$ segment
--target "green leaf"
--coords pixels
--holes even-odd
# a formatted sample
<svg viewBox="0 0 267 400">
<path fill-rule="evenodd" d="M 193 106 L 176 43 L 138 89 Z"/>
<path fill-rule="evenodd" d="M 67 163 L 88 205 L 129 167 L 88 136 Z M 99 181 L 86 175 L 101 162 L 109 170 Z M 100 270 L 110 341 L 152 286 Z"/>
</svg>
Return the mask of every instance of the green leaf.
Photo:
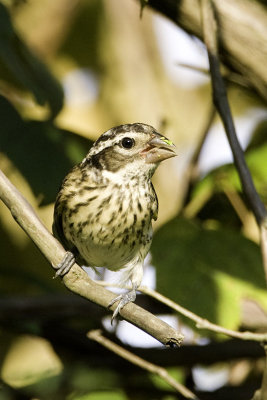
<svg viewBox="0 0 267 400">
<path fill-rule="evenodd" d="M 235 167 L 233 164 L 228 164 L 219 167 L 213 170 L 196 185 L 193 192 L 193 198 L 199 197 L 204 199 L 206 194 L 210 194 L 212 190 L 213 193 L 222 191 L 224 189 L 231 189 L 237 191 L 242 191 L 239 177 Z M 246 161 L 254 182 L 256 189 L 262 197 L 263 201 L 267 202 L 267 143 L 257 148 L 253 148 L 246 153 Z"/>
<path fill-rule="evenodd" d="M 152 381 L 156 388 L 160 389 L 161 390 L 174 391 L 175 393 L 175 389 L 168 383 L 160 376 L 156 374 L 150 372 L 149 377 L 151 381 Z M 185 375 L 184 371 L 180 368 L 176 367 L 168 367 L 167 370 L 168 374 L 174 379 L 178 382 L 179 382 L 183 384 L 185 380 Z"/>
<path fill-rule="evenodd" d="M 51 118 L 55 117 L 61 109 L 63 105 L 63 91 L 60 84 L 52 75 L 46 66 L 32 53 L 24 42 L 20 38 L 14 29 L 13 25 L 7 10 L 4 5 L 0 2 L 0 67 L 2 78 L 3 80 L 3 73 L 8 72 L 8 79 L 12 78 L 15 83 L 32 92 L 35 97 L 37 102 L 41 105 L 48 103 L 51 111 Z"/>
<path fill-rule="evenodd" d="M 115 388 L 119 385 L 119 381 L 117 373 L 115 371 L 107 369 L 93 369 L 89 366 L 82 363 L 77 365 L 70 379 L 70 383 L 76 392 L 84 393 L 89 392 L 94 392 L 100 388 L 107 391 L 116 389 Z"/>
<path fill-rule="evenodd" d="M 257 301 L 267 310 L 267 302 L 266 289 L 260 250 L 258 246 L 238 233 L 226 230 L 208 230 L 201 227 L 198 223 L 181 218 L 175 218 L 156 232 L 152 245 L 153 264 L 157 267 L 157 290 L 200 316 L 229 328 L 237 329 L 240 322 L 240 306 L 242 299 L 249 297 Z"/>
<path fill-rule="evenodd" d="M 8 156 L 28 181 L 34 193 L 40 200 L 40 204 L 43 205 L 53 202 L 63 179 L 72 166 L 81 161 L 88 151 L 93 142 L 71 132 L 59 129 L 49 122 L 31 121 L 23 121 L 17 112 L 13 107 L 5 98 L 0 96 L 0 106 L 1 122 L 2 126 L 0 138 L 0 150 Z"/>
<path fill-rule="evenodd" d="M 98 391 L 91 393 L 79 396 L 75 396 L 71 399 L 76 400 L 105 400 L 109 399 L 110 400 L 127 400 L 127 396 L 122 392 L 118 390 L 114 391 Z"/>
</svg>

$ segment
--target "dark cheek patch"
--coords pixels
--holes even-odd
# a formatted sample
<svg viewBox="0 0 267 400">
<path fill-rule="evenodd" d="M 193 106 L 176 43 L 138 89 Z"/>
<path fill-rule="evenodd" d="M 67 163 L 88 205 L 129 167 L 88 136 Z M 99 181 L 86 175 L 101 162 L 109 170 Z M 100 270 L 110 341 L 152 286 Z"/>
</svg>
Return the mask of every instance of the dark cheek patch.
<svg viewBox="0 0 267 400">
<path fill-rule="evenodd" d="M 109 148 L 105 151 L 103 163 L 104 163 L 106 169 L 112 172 L 116 172 L 121 169 L 125 168 L 126 164 L 130 163 L 134 160 L 134 156 L 126 157 L 128 156 L 123 155 L 116 151 L 117 150 L 113 148 Z"/>
<path fill-rule="evenodd" d="M 101 153 L 97 154 L 96 154 L 91 157 L 91 160 L 92 166 L 99 170 L 102 170 L 103 168 L 103 166 L 100 160 L 101 160 Z"/>
</svg>

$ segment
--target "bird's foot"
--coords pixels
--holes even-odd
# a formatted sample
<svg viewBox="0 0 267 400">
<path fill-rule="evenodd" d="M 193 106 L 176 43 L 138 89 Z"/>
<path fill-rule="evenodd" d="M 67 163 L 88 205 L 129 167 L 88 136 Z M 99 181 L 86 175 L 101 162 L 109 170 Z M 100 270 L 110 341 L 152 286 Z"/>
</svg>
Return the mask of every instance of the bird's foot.
<svg viewBox="0 0 267 400">
<path fill-rule="evenodd" d="M 116 317 L 119 313 L 122 308 L 127 304 L 131 302 L 134 302 L 136 298 L 136 291 L 137 290 L 133 289 L 132 290 L 126 293 L 120 295 L 116 297 L 109 303 L 108 308 L 118 301 L 120 302 L 114 311 L 111 320 L 111 324 L 113 324 L 113 322 Z"/>
<path fill-rule="evenodd" d="M 58 277 L 59 276 L 63 276 L 68 273 L 75 262 L 75 258 L 73 254 L 69 251 L 67 251 L 64 256 L 63 260 L 56 266 L 57 270 L 56 275 L 55 273 L 54 279 Z"/>
</svg>

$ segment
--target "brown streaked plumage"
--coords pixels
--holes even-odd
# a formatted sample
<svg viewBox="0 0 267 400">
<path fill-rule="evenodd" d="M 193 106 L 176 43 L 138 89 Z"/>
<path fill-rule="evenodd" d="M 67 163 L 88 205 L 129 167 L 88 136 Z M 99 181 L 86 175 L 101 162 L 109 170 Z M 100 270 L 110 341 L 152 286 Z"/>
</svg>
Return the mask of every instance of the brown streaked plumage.
<svg viewBox="0 0 267 400">
<path fill-rule="evenodd" d="M 124 305 L 135 300 L 136 290 L 141 283 L 143 272 L 143 263 L 151 245 L 152 235 L 152 219 L 157 220 L 158 204 L 157 197 L 151 181 L 152 176 L 160 162 L 176 155 L 174 145 L 152 127 L 145 124 L 138 123 L 119 126 L 111 129 L 100 136 L 82 162 L 73 168 L 64 180 L 55 204 L 53 232 L 67 250 L 71 252 L 79 264 L 89 266 L 93 268 L 104 267 L 114 271 L 123 270 L 122 284 L 129 280 L 132 284 L 132 290 L 115 298 L 111 304 L 120 301 L 113 315 L 112 320 Z M 67 258 L 60 264 L 57 275 L 66 274 L 73 263 L 73 257 L 67 252 Z"/>
</svg>

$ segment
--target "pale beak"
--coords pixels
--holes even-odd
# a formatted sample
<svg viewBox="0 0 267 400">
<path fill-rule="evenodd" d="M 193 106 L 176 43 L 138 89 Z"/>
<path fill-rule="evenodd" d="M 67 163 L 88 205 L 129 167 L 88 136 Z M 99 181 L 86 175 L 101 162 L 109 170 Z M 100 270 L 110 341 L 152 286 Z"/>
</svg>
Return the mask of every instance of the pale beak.
<svg viewBox="0 0 267 400">
<path fill-rule="evenodd" d="M 145 157 L 145 162 L 148 163 L 157 163 L 169 158 L 177 156 L 175 149 L 175 145 L 169 140 L 163 136 L 154 136 L 148 143 L 148 144 L 147 148 L 142 151 L 142 155 L 146 156 Z"/>
</svg>

